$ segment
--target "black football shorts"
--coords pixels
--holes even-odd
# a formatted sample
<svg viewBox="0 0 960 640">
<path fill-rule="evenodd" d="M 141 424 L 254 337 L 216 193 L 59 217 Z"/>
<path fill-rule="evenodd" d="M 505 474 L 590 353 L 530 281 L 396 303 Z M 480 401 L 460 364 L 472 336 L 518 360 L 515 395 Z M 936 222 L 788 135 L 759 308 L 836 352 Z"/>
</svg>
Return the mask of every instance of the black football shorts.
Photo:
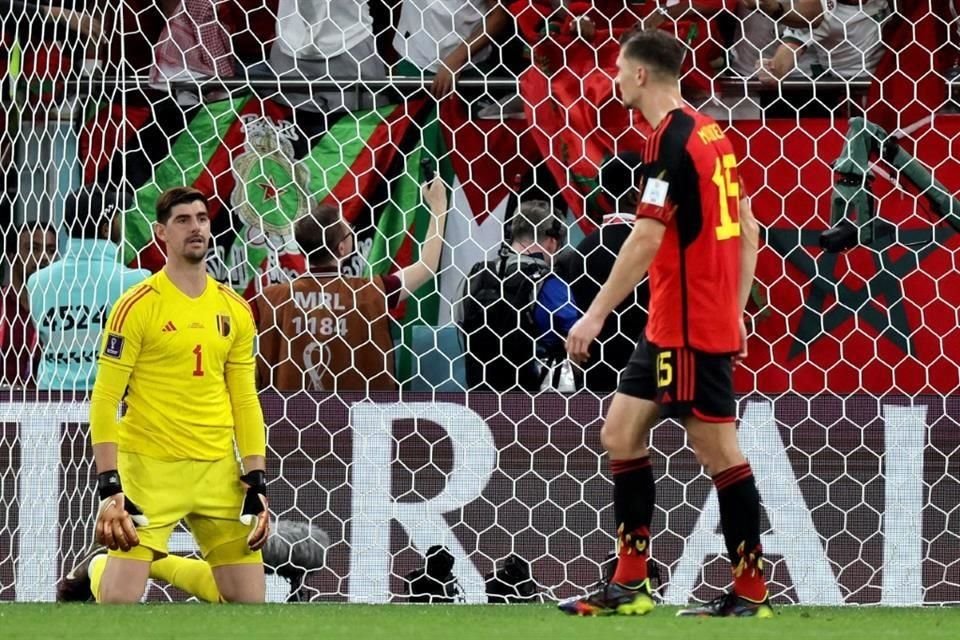
<svg viewBox="0 0 960 640">
<path fill-rule="evenodd" d="M 659 348 L 644 337 L 636 348 L 620 378 L 618 393 L 657 402 L 661 407 L 661 417 L 680 419 L 690 416 L 709 422 L 725 423 L 734 421 L 736 416 L 736 402 L 733 387 L 731 354 L 711 354 L 685 348 Z"/>
</svg>

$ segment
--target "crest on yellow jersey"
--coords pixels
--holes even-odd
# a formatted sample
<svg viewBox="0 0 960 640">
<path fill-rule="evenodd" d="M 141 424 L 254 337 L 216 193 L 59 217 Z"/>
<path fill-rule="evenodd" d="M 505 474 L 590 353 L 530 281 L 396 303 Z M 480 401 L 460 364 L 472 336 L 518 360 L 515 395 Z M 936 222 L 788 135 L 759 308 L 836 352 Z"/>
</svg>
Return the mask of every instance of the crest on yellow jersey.
<svg viewBox="0 0 960 640">
<path fill-rule="evenodd" d="M 217 325 L 219 334 L 223 337 L 228 337 L 230 334 L 230 316 L 226 315 L 217 315 Z"/>
</svg>

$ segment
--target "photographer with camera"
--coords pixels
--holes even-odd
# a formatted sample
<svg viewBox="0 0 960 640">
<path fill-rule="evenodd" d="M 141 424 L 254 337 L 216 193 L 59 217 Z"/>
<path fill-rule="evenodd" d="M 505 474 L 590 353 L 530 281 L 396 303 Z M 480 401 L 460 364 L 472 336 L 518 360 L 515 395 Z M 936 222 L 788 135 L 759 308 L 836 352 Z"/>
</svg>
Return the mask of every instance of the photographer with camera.
<svg viewBox="0 0 960 640">
<path fill-rule="evenodd" d="M 479 262 L 472 267 L 463 284 L 455 313 L 456 320 L 465 342 L 467 384 L 469 389 L 497 391 L 521 390 L 535 392 L 546 386 L 557 386 L 557 381 L 550 378 L 562 368 L 555 365 L 564 362 L 563 340 L 581 313 L 574 303 L 569 286 L 552 272 L 553 258 L 563 248 L 566 238 L 566 227 L 545 201 L 529 201 L 521 204 L 511 223 L 510 244 L 502 246 L 495 260 Z"/>
</svg>

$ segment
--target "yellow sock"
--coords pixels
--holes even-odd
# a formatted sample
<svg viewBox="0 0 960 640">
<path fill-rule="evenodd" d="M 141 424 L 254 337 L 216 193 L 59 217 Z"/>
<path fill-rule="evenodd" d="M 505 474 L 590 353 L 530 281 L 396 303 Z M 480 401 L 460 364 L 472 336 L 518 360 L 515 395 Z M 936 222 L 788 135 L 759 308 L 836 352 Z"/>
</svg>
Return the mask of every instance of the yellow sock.
<svg viewBox="0 0 960 640">
<path fill-rule="evenodd" d="M 204 560 L 169 555 L 151 563 L 150 578 L 162 580 L 204 601 L 216 603 L 222 601 L 210 566 Z"/>
<path fill-rule="evenodd" d="M 91 590 L 96 601 L 99 602 L 100 583 L 106 565 L 107 555 L 95 556 L 91 561 L 87 571 L 91 582 Z"/>
</svg>

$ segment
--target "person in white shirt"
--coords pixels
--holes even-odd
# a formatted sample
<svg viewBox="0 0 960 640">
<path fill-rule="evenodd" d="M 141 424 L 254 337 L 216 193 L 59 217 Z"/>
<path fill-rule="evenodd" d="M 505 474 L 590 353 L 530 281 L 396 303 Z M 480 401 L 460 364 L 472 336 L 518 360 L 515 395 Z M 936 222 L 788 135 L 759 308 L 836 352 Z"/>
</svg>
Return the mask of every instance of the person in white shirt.
<svg viewBox="0 0 960 640">
<path fill-rule="evenodd" d="M 386 77 L 385 66 L 376 51 L 368 0 L 279 0 L 278 11 L 277 38 L 271 49 L 270 64 L 279 77 L 297 79 L 381 79 Z M 314 91 L 313 97 L 297 92 L 285 92 L 286 99 L 295 107 L 328 112 L 341 108 L 353 110 L 360 108 L 355 89 Z"/>
<path fill-rule="evenodd" d="M 739 0 L 736 10 L 737 22 L 733 45 L 729 48 L 729 69 L 734 75 L 750 79 L 757 74 L 760 61 L 764 58 L 772 58 L 779 43 L 779 30 L 785 27 L 804 28 L 822 16 L 822 7 L 821 0 Z"/>
<path fill-rule="evenodd" d="M 817 78 L 827 71 L 846 80 L 871 75 L 883 53 L 881 42 L 882 23 L 890 11 L 887 0 L 822 0 L 822 14 L 806 28 L 786 28 L 773 58 L 760 60 L 760 80 L 771 85 L 786 77 L 796 73 L 800 77 Z M 812 55 L 812 61 L 809 67 L 797 63 L 799 56 L 804 50 Z"/>
<path fill-rule="evenodd" d="M 401 60 L 397 67 L 397 75 L 416 76 L 433 76 L 431 92 L 441 98 L 452 90 L 457 76 L 467 65 L 475 65 L 489 58 L 491 41 L 508 25 L 509 15 L 498 0 L 404 0 L 393 44 Z"/>
</svg>

